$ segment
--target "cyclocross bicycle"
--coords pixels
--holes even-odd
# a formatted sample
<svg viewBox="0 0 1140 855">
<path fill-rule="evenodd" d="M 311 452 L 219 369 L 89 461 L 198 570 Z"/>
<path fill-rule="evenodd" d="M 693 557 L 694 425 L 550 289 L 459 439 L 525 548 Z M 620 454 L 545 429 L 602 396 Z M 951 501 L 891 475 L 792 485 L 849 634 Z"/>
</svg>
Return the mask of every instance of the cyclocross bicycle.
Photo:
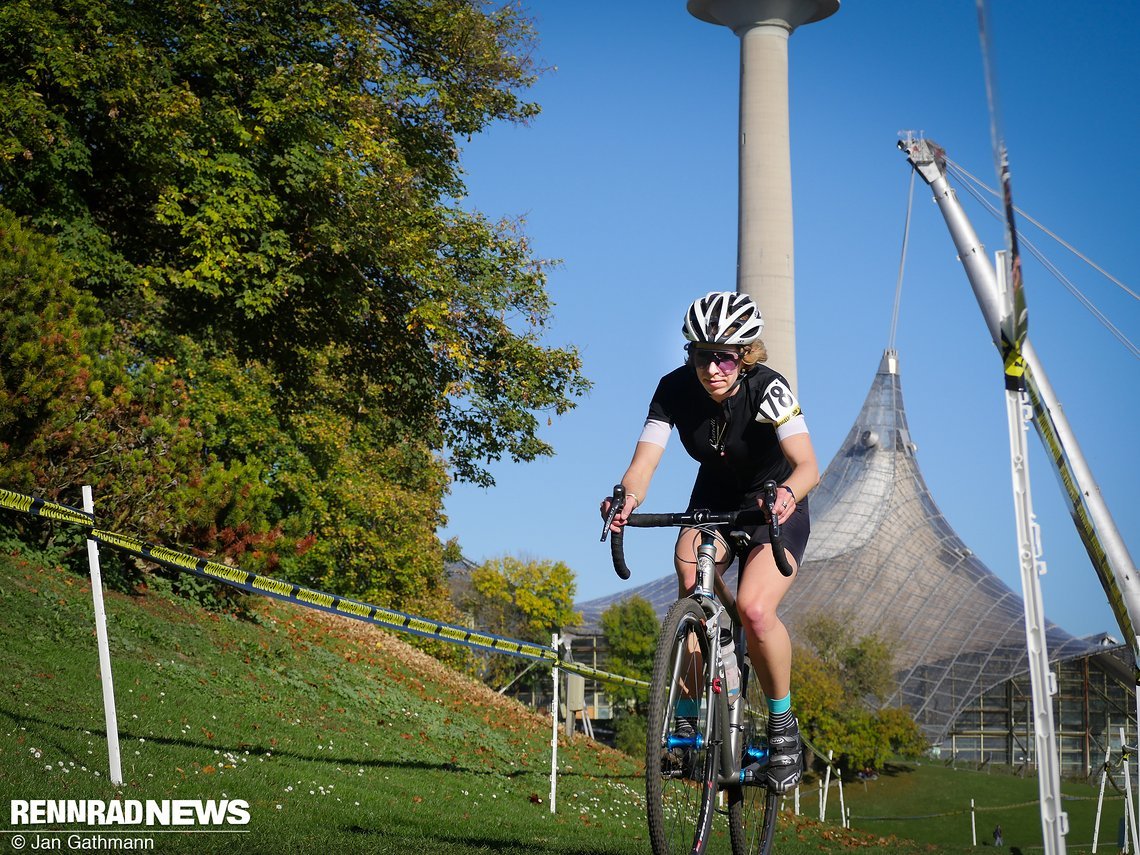
<svg viewBox="0 0 1140 855">
<path fill-rule="evenodd" d="M 765 786 L 768 751 L 765 726 L 767 712 L 756 681 L 750 680 L 748 659 L 738 653 L 746 648 L 733 597 L 720 586 L 720 599 L 714 594 L 716 543 L 724 538 L 717 529 L 767 520 L 776 564 L 785 576 L 793 574 L 781 543 L 779 520 L 757 508 L 731 512 L 691 511 L 683 513 L 629 515 L 627 527 L 681 527 L 699 530 L 696 588 L 691 595 L 676 601 L 665 617 L 656 648 L 648 707 L 646 770 L 647 818 L 654 855 L 704 854 L 711 838 L 724 834 L 715 817 L 726 814 L 732 855 L 767 855 L 771 851 L 779 797 Z M 740 696 L 730 704 L 725 662 L 720 641 L 722 629 L 734 634 L 740 673 Z M 615 571 L 624 580 L 631 575 L 624 556 L 624 530 L 611 533 L 611 550 Z M 602 536 L 603 542 L 626 497 L 623 486 L 617 484 Z M 776 482 L 764 484 L 765 507 L 774 507 Z M 733 532 L 739 548 L 747 544 L 747 534 Z"/>
</svg>

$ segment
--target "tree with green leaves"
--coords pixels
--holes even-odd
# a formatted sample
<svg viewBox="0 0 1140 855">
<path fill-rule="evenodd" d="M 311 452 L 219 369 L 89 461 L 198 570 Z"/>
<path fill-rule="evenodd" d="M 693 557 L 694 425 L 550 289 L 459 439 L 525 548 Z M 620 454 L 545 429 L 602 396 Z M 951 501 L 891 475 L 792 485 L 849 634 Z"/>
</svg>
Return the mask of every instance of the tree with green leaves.
<svg viewBox="0 0 1140 855">
<path fill-rule="evenodd" d="M 912 716 L 906 710 L 882 706 L 897 687 L 894 671 L 895 645 L 885 636 L 873 632 L 857 638 L 850 634 L 851 619 L 842 615 L 817 614 L 801 622 L 800 630 L 807 644 L 797 645 L 793 659 L 793 682 L 795 686 L 797 710 L 802 727 L 815 745 L 835 751 L 837 764 L 849 771 L 880 767 L 891 755 L 916 756 L 926 751 L 927 743 Z"/>
<path fill-rule="evenodd" d="M 168 377 L 154 364 L 131 366 L 114 347 L 115 331 L 93 298 L 74 287 L 74 267 L 59 253 L 54 240 L 27 227 L 8 210 L 0 207 L 0 339 L 3 343 L 0 376 L 0 467 L 5 487 L 19 491 L 41 491 L 54 496 L 67 490 L 72 504 L 78 504 L 78 489 L 91 469 L 100 468 L 105 484 L 114 485 L 98 509 L 104 525 L 120 525 L 129 518 L 149 527 L 169 526 L 175 518 L 193 518 L 196 500 L 181 486 L 224 477 L 203 453 L 202 440 L 185 420 L 186 386 L 177 378 Z"/>
<path fill-rule="evenodd" d="M 852 638 L 850 628 L 853 624 L 852 616 L 818 613 L 801 622 L 800 632 L 824 665 L 833 671 L 842 686 L 843 693 L 860 705 L 869 706 L 883 702 L 896 688 L 893 665 L 896 647 L 885 635 L 875 632 Z"/>
<path fill-rule="evenodd" d="M 498 635 L 546 645 L 550 645 L 551 635 L 580 622 L 581 617 L 573 608 L 576 586 L 575 574 L 565 563 L 546 560 L 523 560 L 509 555 L 486 562 L 473 570 L 470 577 L 470 590 L 460 607 L 472 617 L 475 626 Z M 491 654 L 482 658 L 481 677 L 490 684 L 504 683 L 519 671 L 518 662 L 498 654 Z"/>
<path fill-rule="evenodd" d="M 80 341 L 86 359 L 118 365 L 161 401 L 130 395 L 128 430 L 99 427 L 117 438 L 102 454 L 68 461 L 68 478 L 83 477 L 126 506 L 155 508 L 158 519 L 130 518 L 134 530 L 261 564 L 298 581 L 391 604 L 447 611 L 438 528 L 450 478 L 491 484 L 488 464 L 503 457 L 523 462 L 553 452 L 539 434 L 539 416 L 564 413 L 586 389 L 577 351 L 544 341 L 552 306 L 546 290 L 546 262 L 533 256 L 519 223 L 497 222 L 464 207 L 460 142 L 497 121 L 525 122 L 539 111 L 523 94 L 537 76 L 534 29 L 514 6 L 497 7 L 484 0 L 316 0 L 302 5 L 262 0 L 37 3 L 12 0 L 0 12 L 0 197 L 28 233 L 53 239 L 85 312 L 99 311 L 107 332 Z M 174 493 L 130 486 L 155 460 L 140 434 L 157 421 L 169 432 L 185 431 L 174 486 L 193 485 L 194 512 Z M 18 460 L 36 457 L 42 438 L 21 434 L 0 459 L 0 480 Z M 39 473 L 23 484 L 51 498 L 62 486 Z M 108 474 L 116 465 L 134 473 L 117 481 Z M 13 341 L 5 338 L 3 357 L 10 364 Z"/>
<path fill-rule="evenodd" d="M 627 599 L 609 606 L 600 616 L 600 623 L 607 649 L 605 669 L 615 674 L 648 682 L 651 678 L 656 645 L 660 628 L 660 622 L 651 604 L 641 596 L 634 595 Z M 616 701 L 634 702 L 635 710 L 637 699 L 645 697 L 645 691 L 612 684 L 606 689 Z"/>
<path fill-rule="evenodd" d="M 651 678 L 660 622 L 651 604 L 640 596 L 634 595 L 623 601 L 614 603 L 601 614 L 600 622 L 607 648 L 605 669 L 613 673 L 649 682 Z M 646 714 L 643 705 L 648 693 L 643 689 L 609 683 L 605 689 L 613 699 L 615 737 L 615 747 L 632 756 L 643 756 L 646 736 Z"/>
</svg>

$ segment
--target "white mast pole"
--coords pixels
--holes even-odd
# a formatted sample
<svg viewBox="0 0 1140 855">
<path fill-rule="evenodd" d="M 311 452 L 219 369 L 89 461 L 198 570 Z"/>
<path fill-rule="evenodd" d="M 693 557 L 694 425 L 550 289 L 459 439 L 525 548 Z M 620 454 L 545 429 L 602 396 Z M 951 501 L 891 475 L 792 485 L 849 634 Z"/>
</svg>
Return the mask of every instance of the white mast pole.
<svg viewBox="0 0 1140 855">
<path fill-rule="evenodd" d="M 1068 818 L 1061 806 L 1059 759 L 1053 717 L 1052 695 L 1056 693 L 1056 677 L 1049 667 L 1045 621 L 1039 577 L 1046 569 L 1040 558 L 1039 530 L 1033 514 L 1028 471 L 1028 453 L 1025 441 L 1026 422 L 1034 413 L 1023 381 L 1006 367 L 1006 396 L 1011 455 L 1011 468 L 1018 542 L 1018 561 L 1023 591 L 1028 662 L 1032 692 L 1035 745 L 1037 751 L 1040 808 L 1045 855 L 1064 855 Z M 995 345 L 1002 351 L 1002 321 L 1013 312 L 1012 299 L 997 271 L 1006 272 L 1004 263 L 992 267 L 981 244 L 944 174 L 945 160 L 943 152 L 927 140 L 908 139 L 898 145 L 907 153 L 911 163 L 933 190 Z"/>
<path fill-rule="evenodd" d="M 1105 591 L 1110 605 L 1136 661 L 1140 663 L 1140 582 L 1135 564 L 1105 502 L 1030 340 L 1025 338 L 1020 347 L 1026 370 L 1027 387 L 1034 407 L 1035 425 L 1050 457 L 1054 462 L 1079 533 Z M 1003 311 L 996 273 L 945 174 L 944 154 L 940 148 L 929 140 L 908 138 L 898 144 L 921 177 L 929 184 L 948 227 L 960 261 L 964 267 L 995 346 L 1001 351 L 1001 322 Z"/>
</svg>

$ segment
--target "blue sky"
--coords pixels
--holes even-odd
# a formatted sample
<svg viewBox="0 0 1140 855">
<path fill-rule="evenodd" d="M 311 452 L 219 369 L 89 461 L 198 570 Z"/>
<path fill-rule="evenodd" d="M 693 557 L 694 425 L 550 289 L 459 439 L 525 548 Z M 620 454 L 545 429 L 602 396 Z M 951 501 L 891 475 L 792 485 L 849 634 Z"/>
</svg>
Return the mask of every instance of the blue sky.
<svg viewBox="0 0 1140 855">
<path fill-rule="evenodd" d="M 497 463 L 491 490 L 457 483 L 445 505 L 450 523 L 440 534 L 458 537 L 465 554 L 475 562 L 506 554 L 565 561 L 578 575 L 578 599 L 591 599 L 671 572 L 671 535 L 639 531 L 629 538 L 630 584 L 616 579 L 599 536 L 598 502 L 626 469 L 656 380 L 682 360 L 681 317 L 690 300 L 710 289 L 735 289 L 738 41 L 730 32 L 690 17 L 683 0 L 536 0 L 526 5 L 538 27 L 540 64 L 551 67 L 531 93 L 544 110 L 528 127 L 498 126 L 464 144 L 469 205 L 495 217 L 522 218 L 537 256 L 562 259 L 548 283 L 556 308 L 548 342 L 578 346 L 594 388 L 575 410 L 542 430 L 557 456 L 529 464 Z M 906 208 L 910 167 L 895 146 L 900 130 L 922 131 L 989 186 L 996 184 L 974 1 L 845 0 L 836 16 L 798 30 L 789 42 L 799 391 L 822 468 L 831 460 L 859 410 L 888 341 Z M 1011 157 L 1015 203 L 1134 289 L 1140 287 L 1136 205 L 1140 192 L 1135 146 L 1140 133 L 1140 65 L 1133 48 L 1140 31 L 1140 3 L 1112 2 L 1078 14 L 1070 2 L 1001 0 L 992 9 L 1003 125 Z M 940 214 L 921 180 L 916 187 L 897 339 L 906 408 L 922 471 L 943 513 L 969 546 L 1011 587 L 1019 591 L 1007 429 L 1000 363 Z M 1134 559 L 1140 554 L 1139 444 L 1140 363 L 1035 262 L 1027 258 L 1025 280 L 1032 340 Z M 1048 617 L 1076 635 L 1116 630 L 1114 618 L 1060 498 L 1060 489 L 1035 433 L 1030 433 L 1033 498 L 1044 547 L 1043 599 Z M 1133 341 L 1140 341 L 1140 303 L 1037 233 L 1026 233 Z M 683 510 L 695 469 L 674 437 L 651 490 L 645 510 Z M 972 222 L 989 251 L 1003 246 L 1003 227 L 962 192 Z"/>
</svg>

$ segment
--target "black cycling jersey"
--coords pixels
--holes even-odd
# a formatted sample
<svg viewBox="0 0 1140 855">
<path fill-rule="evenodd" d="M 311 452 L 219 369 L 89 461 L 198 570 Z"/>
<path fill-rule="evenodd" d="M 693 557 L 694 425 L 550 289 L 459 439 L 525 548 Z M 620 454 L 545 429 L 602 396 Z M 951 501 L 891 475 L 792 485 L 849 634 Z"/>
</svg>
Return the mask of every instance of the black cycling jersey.
<svg viewBox="0 0 1140 855">
<path fill-rule="evenodd" d="M 759 364 L 749 369 L 735 393 L 719 404 L 710 397 L 690 364 L 681 367 L 662 377 L 650 405 L 648 419 L 666 423 L 676 428 L 686 451 L 701 465 L 689 507 L 724 508 L 728 502 L 740 508 L 752 504 L 767 480 L 784 481 L 791 473 L 792 467 L 782 452 L 776 431 L 778 427 L 802 415 L 784 377 L 767 366 Z"/>
</svg>

